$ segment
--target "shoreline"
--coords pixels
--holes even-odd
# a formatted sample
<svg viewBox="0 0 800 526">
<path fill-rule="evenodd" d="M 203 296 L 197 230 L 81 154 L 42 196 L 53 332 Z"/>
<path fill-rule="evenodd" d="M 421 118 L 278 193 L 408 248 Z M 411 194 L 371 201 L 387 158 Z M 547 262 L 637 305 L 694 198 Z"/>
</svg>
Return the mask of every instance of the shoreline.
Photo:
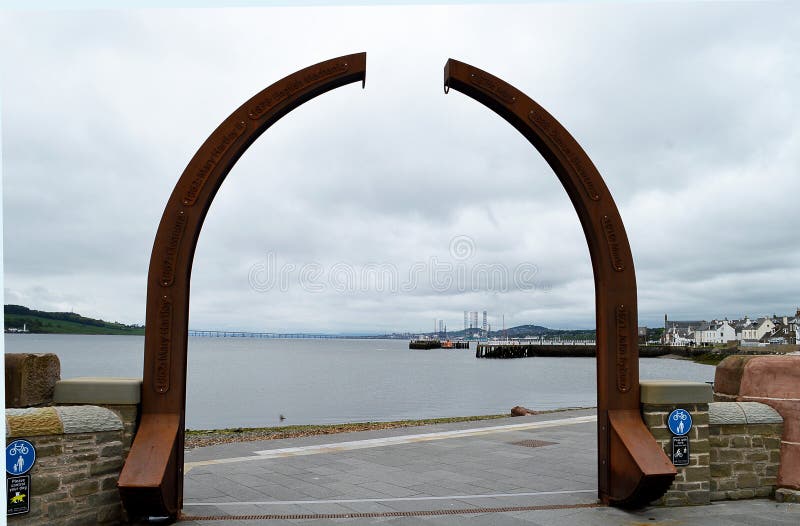
<svg viewBox="0 0 800 526">
<path fill-rule="evenodd" d="M 186 430 L 184 450 L 188 450 L 222 444 L 293 438 L 375 430 L 425 426 L 447 423 L 482 421 L 505 418 L 512 418 L 511 412 L 502 414 L 450 417 L 379 422 L 362 422 L 316 425 L 300 425 L 248 428 L 234 428 L 203 430 Z M 581 409 L 592 409 L 593 407 L 568 407 L 549 410 L 535 411 L 531 414 L 546 414 Z"/>
</svg>

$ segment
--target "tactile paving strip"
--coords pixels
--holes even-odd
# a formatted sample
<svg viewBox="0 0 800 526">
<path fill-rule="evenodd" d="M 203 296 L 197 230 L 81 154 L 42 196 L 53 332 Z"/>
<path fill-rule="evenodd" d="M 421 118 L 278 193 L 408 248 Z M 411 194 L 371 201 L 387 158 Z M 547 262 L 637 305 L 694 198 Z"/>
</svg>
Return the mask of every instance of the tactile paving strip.
<svg viewBox="0 0 800 526">
<path fill-rule="evenodd" d="M 586 503 L 588 504 L 554 505 L 523 506 L 488 508 L 474 508 L 439 510 L 380 512 L 358 513 L 318 514 L 280 514 L 246 515 L 208 516 L 197 516 L 181 515 L 178 521 L 207 521 L 260 520 L 302 520 L 325 519 L 370 518 L 428 516 L 494 513 L 567 509 L 589 508 L 604 507 L 604 504 L 596 503 Z"/>
</svg>

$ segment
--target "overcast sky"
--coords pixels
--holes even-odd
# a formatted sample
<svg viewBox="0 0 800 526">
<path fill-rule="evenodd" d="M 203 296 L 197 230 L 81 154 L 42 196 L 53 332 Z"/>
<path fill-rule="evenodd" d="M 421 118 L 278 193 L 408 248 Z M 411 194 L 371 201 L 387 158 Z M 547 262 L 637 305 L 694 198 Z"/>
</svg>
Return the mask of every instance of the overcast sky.
<svg viewBox="0 0 800 526">
<path fill-rule="evenodd" d="M 594 328 L 594 290 L 588 250 L 575 211 L 549 167 L 522 136 L 485 107 L 458 92 L 442 93 L 443 66 L 450 56 L 494 73 L 542 104 L 573 134 L 594 161 L 616 200 L 630 238 L 638 279 L 640 324 L 661 325 L 666 312 L 674 319 L 704 319 L 791 313 L 800 305 L 798 210 L 800 157 L 800 11 L 796 3 L 631 3 L 433 6 L 5 12 L 0 20 L 5 301 L 43 310 L 64 310 L 129 323 L 144 323 L 146 270 L 157 225 L 173 185 L 200 144 L 229 113 L 258 91 L 295 70 L 332 57 L 367 51 L 367 88 L 349 84 L 303 105 L 266 132 L 236 164 L 215 200 L 203 228 L 193 265 L 191 328 L 281 331 L 430 331 L 436 318 L 460 330 L 465 310 L 487 310 L 493 327 L 531 323 L 560 328 Z"/>
</svg>

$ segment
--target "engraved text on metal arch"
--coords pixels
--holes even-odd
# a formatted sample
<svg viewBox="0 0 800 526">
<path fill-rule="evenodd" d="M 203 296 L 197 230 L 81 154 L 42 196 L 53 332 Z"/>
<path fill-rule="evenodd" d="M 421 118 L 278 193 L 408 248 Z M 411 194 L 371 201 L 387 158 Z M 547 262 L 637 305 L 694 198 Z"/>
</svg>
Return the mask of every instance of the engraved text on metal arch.
<svg viewBox="0 0 800 526">
<path fill-rule="evenodd" d="M 513 105 L 517 100 L 513 89 L 503 81 L 493 76 L 481 71 L 473 71 L 470 75 L 471 82 L 483 90 L 493 95 L 498 99 L 507 105 Z"/>
<path fill-rule="evenodd" d="M 564 140 L 558 128 L 550 117 L 538 108 L 530 111 L 528 115 L 530 120 L 553 142 L 565 158 L 579 178 L 588 197 L 595 201 L 599 201 L 600 197 L 593 180 L 593 176 L 584 164 L 582 157 L 579 153 L 574 151 Z"/>
<path fill-rule="evenodd" d="M 216 145 L 208 153 L 206 158 L 200 160 L 199 166 L 193 174 L 189 187 L 183 197 L 183 204 L 187 206 L 193 206 L 197 200 L 199 194 L 206 183 L 211 173 L 215 170 L 221 159 L 245 132 L 248 126 L 246 121 L 238 121 L 220 137 Z"/>
<path fill-rule="evenodd" d="M 615 358 L 617 387 L 618 391 L 624 393 L 630 391 L 630 375 L 629 370 L 630 352 L 629 345 L 634 345 L 638 342 L 628 342 L 628 309 L 623 305 L 617 305 L 615 314 L 616 322 L 616 354 Z"/>
<path fill-rule="evenodd" d="M 174 282 L 176 262 L 180 245 L 185 229 L 187 222 L 187 217 L 184 211 L 180 210 L 176 216 L 170 232 L 162 258 L 160 281 L 161 286 L 170 286 Z"/>
<path fill-rule="evenodd" d="M 262 118 L 277 104 L 291 97 L 300 91 L 311 85 L 315 84 L 332 77 L 345 73 L 349 68 L 349 64 L 345 61 L 339 61 L 334 63 L 322 65 L 316 69 L 292 76 L 286 79 L 275 86 L 268 89 L 250 109 L 248 114 L 251 119 L 258 120 Z"/>
<path fill-rule="evenodd" d="M 171 335 L 173 316 L 173 305 L 171 300 L 167 296 L 163 296 L 159 304 L 158 317 L 158 343 L 155 361 L 155 368 L 154 375 L 155 383 L 154 387 L 155 391 L 162 394 L 168 392 L 170 385 L 170 379 L 172 352 L 172 346 Z"/>
<path fill-rule="evenodd" d="M 616 228 L 612 220 L 607 216 L 603 216 L 602 221 L 602 226 L 611 259 L 612 265 L 615 271 L 621 272 L 625 270 L 625 264 L 623 258 Z"/>
</svg>

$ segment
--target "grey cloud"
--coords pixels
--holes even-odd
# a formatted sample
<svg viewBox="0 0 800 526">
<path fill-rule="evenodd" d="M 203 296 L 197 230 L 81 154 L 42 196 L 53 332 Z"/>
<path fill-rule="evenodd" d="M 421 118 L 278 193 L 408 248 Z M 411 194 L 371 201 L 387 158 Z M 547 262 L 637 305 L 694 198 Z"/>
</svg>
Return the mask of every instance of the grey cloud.
<svg viewBox="0 0 800 526">
<path fill-rule="evenodd" d="M 448 56 L 470 62 L 511 82 L 549 109 L 583 145 L 608 183 L 625 221 L 636 263 L 642 323 L 658 324 L 663 316 L 704 318 L 793 310 L 800 291 L 793 277 L 800 262 L 800 251 L 792 241 L 800 151 L 796 87 L 800 16 L 793 3 L 652 4 L 441 6 L 3 13 L 2 90 L 5 300 L 45 309 L 63 309 L 130 322 L 144 322 L 144 286 L 153 236 L 168 195 L 193 153 L 223 118 L 258 90 L 301 67 L 339 54 L 368 51 L 367 89 L 351 85 L 309 102 L 267 131 L 238 162 L 214 202 L 199 241 L 193 272 L 191 319 L 192 327 L 267 330 L 426 330 L 436 317 L 459 329 L 463 310 L 489 310 L 495 327 L 504 312 L 507 325 L 531 322 L 560 327 L 592 327 L 594 316 L 593 284 L 588 252 L 574 209 L 551 170 L 526 140 L 493 113 L 459 93 L 442 94 L 442 68 Z M 473 238 L 477 249 L 469 264 L 536 264 L 540 290 L 438 292 L 425 284 L 401 294 L 288 291 L 259 293 L 248 283 L 249 270 L 271 252 L 293 265 L 392 264 L 401 272 L 432 257 L 447 258 L 450 239 L 465 235 Z"/>
</svg>

